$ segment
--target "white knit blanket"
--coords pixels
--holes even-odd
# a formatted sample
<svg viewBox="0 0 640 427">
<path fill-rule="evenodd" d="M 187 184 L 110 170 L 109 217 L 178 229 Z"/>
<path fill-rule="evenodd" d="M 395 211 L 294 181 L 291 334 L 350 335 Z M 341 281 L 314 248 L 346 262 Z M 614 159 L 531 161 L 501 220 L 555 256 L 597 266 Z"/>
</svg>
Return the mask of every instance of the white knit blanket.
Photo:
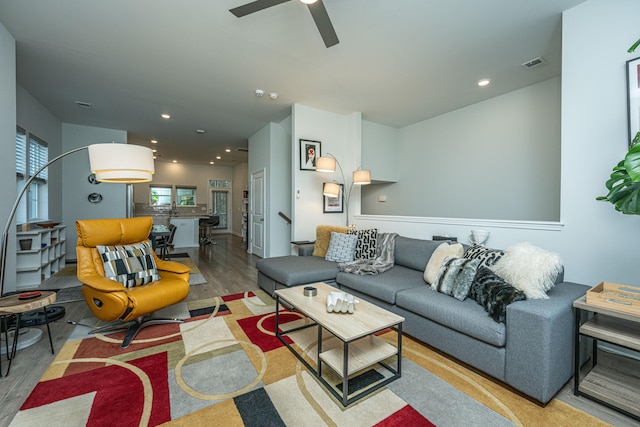
<svg viewBox="0 0 640 427">
<path fill-rule="evenodd" d="M 395 239 L 398 233 L 379 233 L 376 249 L 376 258 L 372 259 L 361 259 L 350 262 L 342 263 L 338 264 L 338 269 L 343 272 L 364 275 L 376 275 L 391 269 L 394 265 Z"/>
</svg>

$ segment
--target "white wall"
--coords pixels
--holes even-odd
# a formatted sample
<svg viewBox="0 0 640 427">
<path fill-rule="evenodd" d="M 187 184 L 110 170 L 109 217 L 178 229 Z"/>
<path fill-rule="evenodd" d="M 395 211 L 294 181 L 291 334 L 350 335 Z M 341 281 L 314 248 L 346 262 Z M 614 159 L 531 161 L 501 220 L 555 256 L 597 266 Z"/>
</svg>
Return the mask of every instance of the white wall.
<svg viewBox="0 0 640 427">
<path fill-rule="evenodd" d="M 286 255 L 290 254 L 291 228 L 278 214 L 280 211 L 291 218 L 291 170 L 289 166 L 292 162 L 291 157 L 291 117 L 280 123 L 269 123 L 249 138 L 249 164 L 248 171 L 250 175 L 264 169 L 264 176 L 266 192 L 264 196 L 265 204 L 264 230 L 265 234 L 264 258 Z M 249 238 L 253 239 L 251 226 Z"/>
<path fill-rule="evenodd" d="M 361 113 L 357 112 L 349 115 L 342 115 L 295 104 L 293 108 L 292 118 L 293 140 L 292 154 L 293 200 L 293 227 L 292 240 L 315 240 L 315 229 L 318 224 L 346 225 L 346 213 L 323 213 L 323 201 L 322 190 L 324 182 L 338 181 L 345 184 L 345 192 L 350 188 L 352 171 L 360 166 L 361 156 L 362 126 Z M 300 170 L 300 154 L 299 139 L 321 141 L 321 155 L 332 154 L 337 158 L 343 168 L 345 183 L 339 172 L 328 173 Z M 350 222 L 353 222 L 353 215 L 360 212 L 360 187 L 354 186 L 349 206 Z"/>
<path fill-rule="evenodd" d="M 17 117 L 17 124 L 29 133 L 34 135 L 48 143 L 49 159 L 52 159 L 62 153 L 61 133 L 62 125 L 59 119 L 43 106 L 28 92 L 21 86 L 17 84 L 16 93 Z M 49 219 L 55 221 L 59 221 L 62 217 L 62 162 L 56 162 L 48 168 L 48 209 L 49 217 L 43 219 Z M 26 203 L 25 198 L 24 196 L 22 203 Z M 23 211 L 26 212 L 26 204 Z"/>
<path fill-rule="evenodd" d="M 96 185 L 90 184 L 87 178 L 91 174 L 87 149 L 72 154 L 62 159 L 62 222 L 67 225 L 66 234 L 66 249 L 67 259 L 76 260 L 75 251 L 77 236 L 75 228 L 75 221 L 79 219 L 115 218 L 126 217 L 126 184 L 101 183 Z M 80 147 L 96 143 L 112 142 L 127 143 L 127 131 L 84 126 L 62 123 L 62 148 L 64 152 Z M 88 195 L 95 192 L 103 196 L 102 202 L 96 204 L 88 202 Z"/>
<path fill-rule="evenodd" d="M 560 78 L 555 78 L 399 129 L 398 143 L 389 145 L 395 149 L 402 164 L 398 168 L 398 182 L 394 184 L 373 185 L 362 188 L 364 197 L 362 211 L 369 214 L 520 220 L 555 221 L 560 220 Z M 378 202 L 378 196 L 386 196 L 387 202 Z"/>
<path fill-rule="evenodd" d="M 16 197 L 15 183 L 16 179 L 15 168 L 16 109 L 16 64 L 15 41 L 6 29 L 0 24 L 0 142 L 2 149 L 2 156 L 0 156 L 0 182 L 4 183 L 0 187 L 0 198 L 5 201 L 13 201 Z M 16 278 L 15 270 L 16 256 L 15 227 L 11 227 L 7 244 L 7 252 L 5 276 L 4 281 L 5 285 L 4 292 L 14 291 Z M 0 223 L 3 227 L 8 219 L 13 203 L 0 203 Z"/>
<path fill-rule="evenodd" d="M 358 227 L 378 226 L 381 231 L 394 231 L 406 236 L 429 237 L 434 234 L 449 234 L 467 242 L 471 228 L 481 228 L 491 231 L 487 246 L 504 248 L 514 243 L 526 240 L 560 254 L 565 262 L 565 279 L 590 285 L 605 281 L 637 285 L 640 281 L 637 244 L 640 227 L 640 216 L 625 216 L 615 211 L 612 205 L 594 200 L 597 196 L 605 194 L 605 183 L 612 169 L 627 151 L 627 123 L 625 62 L 640 55 L 627 53 L 626 49 L 640 36 L 640 29 L 637 18 L 640 14 L 640 3 L 636 0 L 589 0 L 563 14 L 563 62 L 561 124 L 561 223 L 469 220 L 440 218 L 361 216 L 358 221 Z M 499 203 L 509 203 L 508 199 Z"/>
</svg>

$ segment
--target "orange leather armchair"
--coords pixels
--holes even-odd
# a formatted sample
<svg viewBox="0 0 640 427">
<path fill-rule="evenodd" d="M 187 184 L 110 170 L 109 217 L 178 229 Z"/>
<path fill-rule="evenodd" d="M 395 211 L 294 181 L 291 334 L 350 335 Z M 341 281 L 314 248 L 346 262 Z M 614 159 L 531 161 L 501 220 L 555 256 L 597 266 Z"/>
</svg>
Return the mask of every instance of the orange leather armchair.
<svg viewBox="0 0 640 427">
<path fill-rule="evenodd" d="M 77 277 L 83 284 L 81 291 L 90 309 L 97 318 L 111 323 L 92 330 L 90 333 L 127 329 L 127 334 L 122 344 L 123 349 L 127 347 L 140 329 L 153 324 L 183 322 L 179 319 L 145 319 L 150 313 L 184 300 L 189 293 L 189 267 L 181 263 L 159 259 L 153 251 L 150 251 L 156 263 L 160 280 L 135 287 L 127 288 L 121 283 L 106 277 L 103 261 L 96 245 L 114 246 L 131 245 L 144 242 L 149 238 L 152 225 L 152 217 L 76 220 L 76 228 L 78 237 L 76 250 L 77 254 Z"/>
</svg>

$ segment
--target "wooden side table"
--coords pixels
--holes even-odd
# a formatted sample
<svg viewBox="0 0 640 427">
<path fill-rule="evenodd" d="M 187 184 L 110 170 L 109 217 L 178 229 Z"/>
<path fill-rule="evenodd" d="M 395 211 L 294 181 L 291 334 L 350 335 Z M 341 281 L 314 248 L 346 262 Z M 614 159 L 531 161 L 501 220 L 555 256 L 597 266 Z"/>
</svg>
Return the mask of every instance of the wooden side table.
<svg viewBox="0 0 640 427">
<path fill-rule="evenodd" d="M 5 377 L 9 374 L 12 360 L 15 358 L 18 344 L 20 325 L 20 318 L 23 313 L 35 310 L 43 309 L 52 355 L 54 352 L 46 307 L 56 301 L 56 293 L 51 291 L 43 291 L 40 296 L 30 299 L 20 300 L 18 294 L 0 298 L 0 320 L 4 326 L 5 334 L 5 341 L 7 358 L 9 362 Z M 8 325 L 7 318 L 16 315 L 16 323 L 13 340 L 13 346 L 9 350 L 8 335 Z M 2 377 L 2 369 L 0 360 L 0 377 Z"/>
<path fill-rule="evenodd" d="M 598 341 L 614 344 L 636 352 L 640 352 L 640 316 L 616 310 L 614 306 L 609 308 L 587 303 L 585 295 L 573 303 L 575 314 L 574 345 L 574 368 L 575 372 L 574 387 L 574 395 L 583 396 L 607 406 L 640 421 L 640 361 L 627 357 L 621 357 L 613 366 L 609 366 L 605 363 L 598 363 Z M 586 372 L 581 372 L 581 338 L 588 339 L 593 342 L 590 369 Z M 583 312 L 587 313 L 591 316 L 583 316 Z"/>
</svg>

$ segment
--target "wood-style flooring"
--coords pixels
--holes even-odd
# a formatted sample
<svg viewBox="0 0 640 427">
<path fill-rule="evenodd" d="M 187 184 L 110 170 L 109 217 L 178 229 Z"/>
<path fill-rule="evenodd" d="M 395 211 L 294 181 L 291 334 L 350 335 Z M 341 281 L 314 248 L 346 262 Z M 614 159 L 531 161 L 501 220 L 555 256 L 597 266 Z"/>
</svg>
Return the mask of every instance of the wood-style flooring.
<svg viewBox="0 0 640 427">
<path fill-rule="evenodd" d="M 216 244 L 199 248 L 177 248 L 174 252 L 187 252 L 196 264 L 208 283 L 191 287 L 188 301 L 243 292 L 258 289 L 255 262 L 258 258 L 246 252 L 246 246 L 238 236 L 228 235 L 216 235 Z M 11 367 L 10 376 L 0 378 L 0 427 L 8 426 L 24 401 L 55 357 L 51 353 L 45 330 L 42 326 L 44 334 L 42 340 L 34 345 L 18 352 L 17 357 Z M 555 397 L 577 408 L 593 415 L 614 426 L 640 426 L 639 422 L 587 399 L 573 395 L 573 379 Z M 54 348 L 57 352 L 67 339 L 73 328 L 66 323 L 66 319 L 79 320 L 92 316 L 84 301 L 65 304 L 65 317 L 51 324 Z M 2 355 L 2 369 L 6 371 L 6 357 Z"/>
</svg>

